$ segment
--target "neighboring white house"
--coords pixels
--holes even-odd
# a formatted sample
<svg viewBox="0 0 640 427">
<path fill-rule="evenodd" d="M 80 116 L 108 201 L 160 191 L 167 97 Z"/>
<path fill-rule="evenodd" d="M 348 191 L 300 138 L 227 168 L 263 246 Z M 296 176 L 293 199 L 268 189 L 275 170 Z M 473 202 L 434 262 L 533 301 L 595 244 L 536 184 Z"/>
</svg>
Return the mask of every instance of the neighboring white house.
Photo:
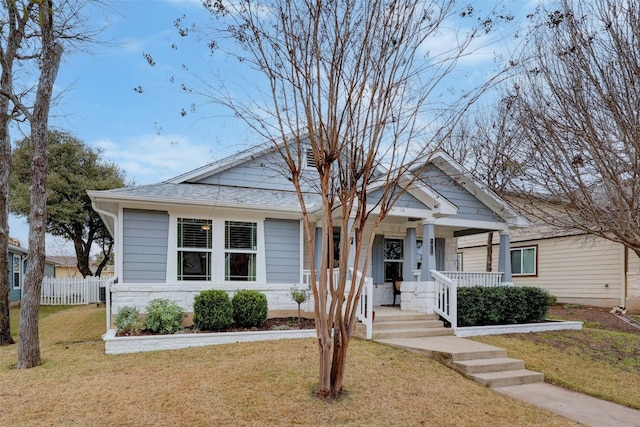
<svg viewBox="0 0 640 427">
<path fill-rule="evenodd" d="M 603 307 L 611 307 L 622 306 L 635 311 L 640 311 L 640 260 L 636 254 L 621 244 L 580 232 L 555 232 L 542 224 L 525 229 L 514 230 L 511 234 L 511 263 L 513 283 L 517 285 L 542 287 L 555 295 L 560 303 L 572 303 Z M 486 257 L 487 233 L 460 238 L 458 251 L 463 271 L 480 271 L 485 270 Z M 494 245 L 497 249 L 498 239 L 494 235 Z M 496 265 L 497 256 L 494 249 L 494 258 L 493 265 Z"/>
<path fill-rule="evenodd" d="M 300 207 L 293 186 L 282 174 L 283 162 L 269 142 L 160 183 L 102 191 L 88 191 L 94 208 L 101 216 L 115 241 L 115 273 L 119 281 L 111 289 L 111 317 L 123 306 L 134 306 L 143 312 L 149 299 L 164 297 L 174 300 L 188 312 L 192 311 L 194 296 L 202 290 L 214 288 L 234 292 L 240 289 L 255 289 L 267 294 L 271 316 L 295 312 L 297 306 L 290 296 L 291 286 L 306 287 L 308 260 Z M 373 246 L 365 249 L 363 256 L 372 256 L 368 271 L 362 272 L 374 282 L 373 305 L 389 304 L 393 301 L 392 278 L 402 276 L 407 289 L 431 279 L 430 270 L 456 270 L 459 236 L 491 230 L 500 232 L 501 242 L 497 252 L 502 254 L 501 266 L 505 266 L 503 281 L 510 282 L 509 262 L 509 230 L 514 227 L 527 226 L 528 222 L 505 202 L 481 185 L 445 153 L 436 151 L 415 184 L 402 196 L 377 232 Z M 309 196 L 307 208 L 311 214 L 319 214 L 322 208 L 319 198 L 313 199 L 317 171 L 311 167 L 303 170 Z M 413 310 L 419 305 L 417 290 L 405 293 L 403 284 L 402 309 Z M 374 203 L 379 192 L 373 188 L 367 199 Z M 309 301 L 306 308 L 310 310 L 314 306 Z"/>
</svg>

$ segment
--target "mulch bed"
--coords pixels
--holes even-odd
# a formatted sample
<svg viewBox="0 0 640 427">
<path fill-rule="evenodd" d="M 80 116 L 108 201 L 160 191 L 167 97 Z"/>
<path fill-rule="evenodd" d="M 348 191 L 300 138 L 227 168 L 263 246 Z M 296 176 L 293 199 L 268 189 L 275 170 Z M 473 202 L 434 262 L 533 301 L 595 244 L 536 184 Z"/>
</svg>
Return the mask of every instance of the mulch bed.
<svg viewBox="0 0 640 427">
<path fill-rule="evenodd" d="M 572 304 L 558 304 L 549 308 L 549 318 L 576 321 L 580 321 L 585 322 L 585 327 L 596 328 L 620 332 L 624 332 L 636 334 L 640 334 L 640 329 L 636 328 L 632 326 L 610 313 L 610 309 L 605 308 L 585 306 Z"/>
</svg>

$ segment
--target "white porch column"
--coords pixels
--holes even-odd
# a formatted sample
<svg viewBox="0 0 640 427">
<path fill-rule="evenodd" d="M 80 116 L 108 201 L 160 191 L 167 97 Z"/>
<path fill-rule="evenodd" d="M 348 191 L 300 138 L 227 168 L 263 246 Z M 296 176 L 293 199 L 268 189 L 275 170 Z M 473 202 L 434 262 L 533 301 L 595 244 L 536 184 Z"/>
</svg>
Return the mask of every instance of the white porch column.
<svg viewBox="0 0 640 427">
<path fill-rule="evenodd" d="M 511 283 L 512 281 L 511 263 L 510 248 L 510 233 L 507 229 L 500 232 L 499 254 L 498 265 L 498 271 L 503 272 L 502 282 Z"/>
<path fill-rule="evenodd" d="M 416 228 L 407 228 L 406 232 L 404 253 L 403 272 L 403 281 L 416 281 L 416 278 L 413 274 L 413 270 L 417 268 L 417 249 Z"/>
<path fill-rule="evenodd" d="M 425 220 L 423 223 L 423 252 L 421 270 L 421 281 L 430 281 L 433 280 L 429 271 L 436 268 L 435 253 L 435 226 L 432 220 Z"/>
<path fill-rule="evenodd" d="M 348 268 L 353 268 L 355 265 L 356 240 L 358 237 L 356 232 L 352 240 L 351 238 L 348 260 Z M 355 221 L 354 218 L 350 217 L 348 221 L 348 228 L 350 231 L 353 227 Z"/>
</svg>

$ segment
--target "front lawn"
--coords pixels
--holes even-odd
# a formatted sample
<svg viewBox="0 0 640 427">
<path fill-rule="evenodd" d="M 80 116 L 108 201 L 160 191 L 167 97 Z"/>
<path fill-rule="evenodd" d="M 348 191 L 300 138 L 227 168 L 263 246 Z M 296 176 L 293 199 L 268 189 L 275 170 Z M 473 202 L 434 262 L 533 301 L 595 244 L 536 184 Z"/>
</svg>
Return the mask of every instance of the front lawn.
<svg viewBox="0 0 640 427">
<path fill-rule="evenodd" d="M 452 370 L 422 356 L 376 343 L 352 340 L 346 374 L 347 397 L 339 401 L 328 403 L 311 396 L 317 380 L 317 345 L 314 339 L 246 343 L 168 351 L 110 356 L 105 354 L 100 336 L 104 331 L 104 308 L 85 306 L 65 309 L 42 319 L 40 328 L 41 346 L 44 362 L 42 366 L 27 370 L 11 369 L 16 361 L 17 345 L 0 348 L 0 405 L 3 409 L 1 424 L 16 426 L 50 425 L 171 426 L 247 425 L 286 426 L 302 425 L 327 426 L 343 425 L 430 426 L 571 426 L 576 424 L 543 410 L 505 396 L 464 378 Z"/>
</svg>

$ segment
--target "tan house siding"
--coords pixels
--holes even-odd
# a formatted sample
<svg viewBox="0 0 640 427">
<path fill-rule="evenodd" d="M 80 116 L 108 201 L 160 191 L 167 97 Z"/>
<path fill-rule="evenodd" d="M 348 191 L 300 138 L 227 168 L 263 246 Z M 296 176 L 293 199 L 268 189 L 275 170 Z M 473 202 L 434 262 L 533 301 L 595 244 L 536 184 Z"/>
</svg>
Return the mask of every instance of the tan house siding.
<svg viewBox="0 0 640 427">
<path fill-rule="evenodd" d="M 537 276 L 512 276 L 515 285 L 542 287 L 557 297 L 560 303 L 577 303 L 608 307 L 624 304 L 625 269 L 624 262 L 624 249 L 622 245 L 605 240 L 582 235 L 523 241 L 512 240 L 511 249 L 533 246 L 537 246 Z M 485 271 L 486 246 L 466 247 L 471 242 L 486 241 L 487 235 L 483 234 L 468 240 L 459 239 L 459 252 L 463 252 L 463 263 L 464 271 Z M 494 271 L 497 271 L 497 263 L 498 245 L 493 246 L 493 261 Z M 640 268 L 640 260 L 632 260 L 638 263 L 637 267 Z"/>
</svg>

